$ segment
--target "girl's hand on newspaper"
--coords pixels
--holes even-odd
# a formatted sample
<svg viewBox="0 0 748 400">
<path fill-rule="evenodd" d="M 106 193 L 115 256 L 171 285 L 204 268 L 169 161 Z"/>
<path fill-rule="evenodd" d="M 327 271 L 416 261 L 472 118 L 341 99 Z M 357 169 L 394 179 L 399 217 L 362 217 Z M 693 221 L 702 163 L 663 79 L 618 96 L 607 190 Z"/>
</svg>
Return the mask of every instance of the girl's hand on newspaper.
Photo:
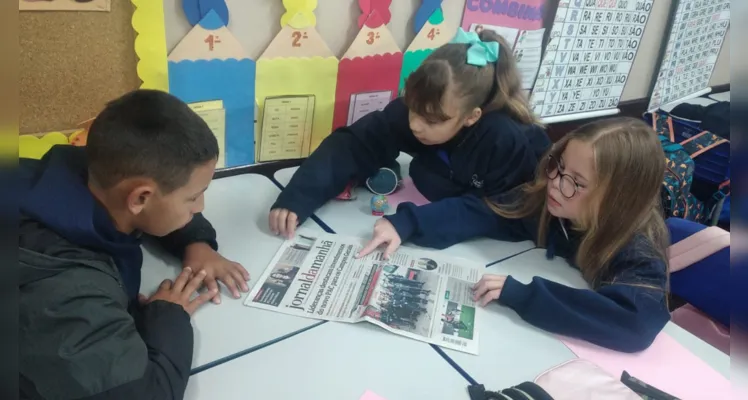
<svg viewBox="0 0 748 400">
<path fill-rule="evenodd" d="M 298 216 L 293 212 L 286 209 L 277 208 L 272 210 L 271 211 L 269 217 L 269 226 L 272 233 L 276 235 L 281 235 L 289 239 L 293 239 L 298 222 Z"/>
<path fill-rule="evenodd" d="M 384 257 L 387 261 L 401 244 L 401 239 L 394 226 L 385 218 L 381 218 L 375 223 L 372 240 L 356 255 L 356 258 L 364 257 L 369 254 L 381 245 L 386 245 L 386 248 L 384 252 Z"/>
<path fill-rule="evenodd" d="M 490 302 L 496 300 L 500 297 L 501 291 L 505 282 L 507 277 L 503 275 L 495 275 L 489 274 L 487 275 L 483 275 L 479 282 L 476 283 L 473 287 L 473 301 L 478 302 L 481 306 L 485 306 Z"/>
</svg>

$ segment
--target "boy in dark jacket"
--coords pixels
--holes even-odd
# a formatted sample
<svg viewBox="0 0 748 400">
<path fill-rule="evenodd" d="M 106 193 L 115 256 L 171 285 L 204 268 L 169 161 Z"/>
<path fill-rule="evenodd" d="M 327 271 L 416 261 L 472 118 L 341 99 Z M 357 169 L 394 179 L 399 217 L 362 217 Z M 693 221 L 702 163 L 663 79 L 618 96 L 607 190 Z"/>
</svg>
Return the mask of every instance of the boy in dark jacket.
<svg viewBox="0 0 748 400">
<path fill-rule="evenodd" d="M 141 398 L 182 399 L 192 362 L 193 338 L 190 316 L 201 304 L 218 297 L 218 279 L 238 296 L 237 286 L 246 291 L 247 271 L 217 254 L 216 232 L 200 212 L 204 209 L 203 194 L 212 179 L 219 151 L 217 141 L 204 121 L 178 99 L 164 92 L 139 90 L 110 103 L 91 125 L 87 147 L 55 146 L 40 160 L 20 159 L 21 186 L 19 240 L 20 297 L 19 320 L 20 398 L 89 399 L 137 399 Z M 142 235 L 154 236 L 170 253 L 183 260 L 185 267 L 176 281 L 165 280 L 149 299 L 139 293 L 142 260 L 140 241 Z M 204 283 L 209 289 L 191 300 L 192 295 Z"/>
</svg>

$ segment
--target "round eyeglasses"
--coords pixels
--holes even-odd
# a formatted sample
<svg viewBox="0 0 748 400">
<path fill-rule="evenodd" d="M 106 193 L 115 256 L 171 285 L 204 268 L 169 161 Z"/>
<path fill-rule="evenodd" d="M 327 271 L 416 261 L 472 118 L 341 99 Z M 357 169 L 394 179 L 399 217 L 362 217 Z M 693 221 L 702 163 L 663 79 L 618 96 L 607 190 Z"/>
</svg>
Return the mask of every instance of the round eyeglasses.
<svg viewBox="0 0 748 400">
<path fill-rule="evenodd" d="M 580 186 L 571 175 L 561 172 L 563 165 L 552 155 L 548 155 L 548 162 L 546 166 L 546 171 L 547 177 L 551 180 L 553 180 L 560 175 L 559 189 L 562 195 L 568 199 L 572 198 L 576 193 Z"/>
</svg>

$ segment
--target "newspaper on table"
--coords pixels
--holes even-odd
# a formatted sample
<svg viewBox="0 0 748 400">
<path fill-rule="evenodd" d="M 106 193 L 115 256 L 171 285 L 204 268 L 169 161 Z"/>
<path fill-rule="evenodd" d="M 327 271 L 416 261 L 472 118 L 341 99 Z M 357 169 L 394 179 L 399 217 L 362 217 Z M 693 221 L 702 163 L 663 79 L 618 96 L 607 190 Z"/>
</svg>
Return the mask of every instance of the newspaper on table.
<svg viewBox="0 0 748 400">
<path fill-rule="evenodd" d="M 440 256 L 432 252 L 402 247 L 386 261 L 379 250 L 359 259 L 354 256 L 363 248 L 363 239 L 323 233 L 299 231 L 294 239 L 285 241 L 245 301 L 245 305 L 303 317 L 350 323 L 367 321 L 394 333 L 414 339 L 473 354 L 478 354 L 478 328 L 476 311 L 480 312 L 472 298 L 472 287 L 483 273 L 482 265 L 465 260 Z"/>
</svg>

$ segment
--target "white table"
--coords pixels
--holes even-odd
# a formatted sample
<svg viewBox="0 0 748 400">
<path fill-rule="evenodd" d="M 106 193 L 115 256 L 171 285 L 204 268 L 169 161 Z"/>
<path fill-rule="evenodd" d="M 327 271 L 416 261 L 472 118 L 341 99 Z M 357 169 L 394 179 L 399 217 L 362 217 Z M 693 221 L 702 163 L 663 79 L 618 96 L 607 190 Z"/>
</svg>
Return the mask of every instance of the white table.
<svg viewBox="0 0 748 400">
<path fill-rule="evenodd" d="M 534 380 L 536 376 L 553 366 L 576 357 L 559 339 L 525 322 L 511 309 L 493 303 L 486 307 L 480 330 L 480 356 L 474 356 L 450 350 L 444 350 L 467 374 L 490 389 L 497 390 L 528 380 Z M 510 275 L 524 283 L 529 283 L 535 275 L 572 287 L 581 288 L 588 287 L 578 271 L 561 258 L 546 260 L 544 249 L 535 249 L 499 263 L 487 268 L 487 273 Z M 718 372 L 729 378 L 730 360 L 728 356 L 669 321 L 664 331 Z"/>
<path fill-rule="evenodd" d="M 710 94 L 708 97 L 716 101 L 725 101 L 729 102 L 731 97 L 730 96 L 730 90 L 726 92 L 718 93 L 714 94 Z"/>
<path fill-rule="evenodd" d="M 389 400 L 469 399 L 466 380 L 426 344 L 392 334 L 368 323 L 349 324 L 329 322 L 293 337 L 194 375 L 189 380 L 185 400 L 219 399 L 223 400 L 266 399 L 301 399 L 356 400 L 368 389 Z"/>
<path fill-rule="evenodd" d="M 554 336 L 525 322 L 512 310 L 495 302 L 485 307 L 478 329 L 480 333 L 480 348 L 477 356 L 447 349 L 443 349 L 468 375 L 491 390 L 500 390 L 527 381 L 533 381 L 538 375 L 552 367 L 577 357 L 567 347 Z M 486 273 L 510 274 L 520 280 L 536 275 L 540 275 L 567 284 L 573 281 L 574 270 L 561 259 L 551 261 L 545 260 L 545 250 L 535 249 L 488 267 Z"/>
<path fill-rule="evenodd" d="M 371 237 L 374 224 L 379 218 L 371 214 L 370 201 L 372 194 L 365 188 L 358 187 L 355 192 L 358 196 L 356 200 L 350 201 L 331 200 L 314 213 L 320 220 L 334 231 L 339 234 L 367 239 Z M 484 238 L 479 238 L 455 245 L 443 250 L 436 250 L 430 249 L 430 251 L 443 252 L 449 256 L 470 259 L 485 265 L 514 255 L 535 247 L 531 241 L 517 242 L 505 242 Z M 274 176 L 275 180 L 285 187 L 290 181 L 298 167 L 277 170 Z M 408 176 L 410 160 L 413 158 L 408 155 L 402 153 L 398 159 L 403 177 Z M 419 247 L 412 244 L 406 244 L 411 247 Z"/>
<path fill-rule="evenodd" d="M 240 263 L 251 273 L 250 288 L 266 267 L 284 240 L 269 233 L 268 216 L 270 207 L 280 192 L 277 186 L 264 176 L 255 174 L 247 174 L 214 180 L 205 194 L 205 216 L 216 229 L 220 253 L 229 259 Z M 222 304 L 207 304 L 196 312 L 192 321 L 195 332 L 193 368 L 199 368 L 236 353 L 244 351 L 313 325 L 319 321 L 243 306 L 247 293 L 242 293 L 241 299 L 235 299 L 224 287 L 221 293 Z M 175 260 L 151 249 L 144 249 L 141 290 L 145 294 L 153 293 L 163 279 L 175 279 L 182 266 Z M 320 227 L 311 220 L 304 224 L 304 228 L 321 231 Z"/>
</svg>

